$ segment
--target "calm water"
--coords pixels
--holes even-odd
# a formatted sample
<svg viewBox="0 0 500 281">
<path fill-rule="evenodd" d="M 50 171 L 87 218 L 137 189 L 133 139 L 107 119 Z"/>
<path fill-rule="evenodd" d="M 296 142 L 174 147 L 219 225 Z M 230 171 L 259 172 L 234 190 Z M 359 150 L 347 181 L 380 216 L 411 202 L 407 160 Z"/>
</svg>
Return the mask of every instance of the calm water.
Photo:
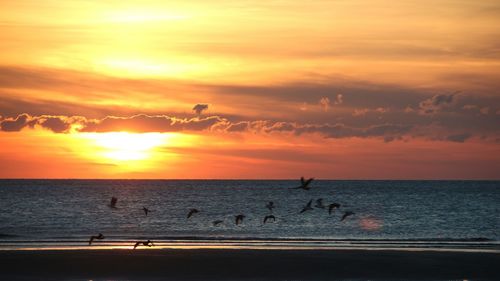
<svg viewBox="0 0 500 281">
<path fill-rule="evenodd" d="M 298 185 L 298 181 L 138 180 L 0 180 L 0 248 L 18 247 L 85 246 L 90 235 L 103 233 L 107 238 L 95 245 L 129 245 L 131 240 L 150 238 L 160 245 L 226 245 L 234 247 L 260 246 L 264 247 L 295 246 L 326 247 L 443 247 L 500 250 L 500 181 L 314 181 L 310 191 L 288 189 Z M 298 214 L 309 200 L 323 198 L 325 205 L 336 202 L 343 206 L 331 216 L 326 209 L 317 208 L 302 214 Z M 268 201 L 274 201 L 276 207 L 273 212 L 277 219 L 275 223 L 262 224 L 264 216 L 271 212 L 264 207 Z M 246 215 L 244 222 L 236 227 L 233 216 L 241 213 Z M 107 206 L 112 196 L 119 198 L 116 210 Z M 186 216 L 190 208 L 196 208 L 201 211 L 188 220 Z M 341 223 L 341 214 L 348 210 L 356 213 Z M 146 217 L 142 210 L 143 205 L 152 212 Z M 217 228 L 211 224 L 215 220 L 224 220 Z"/>
</svg>

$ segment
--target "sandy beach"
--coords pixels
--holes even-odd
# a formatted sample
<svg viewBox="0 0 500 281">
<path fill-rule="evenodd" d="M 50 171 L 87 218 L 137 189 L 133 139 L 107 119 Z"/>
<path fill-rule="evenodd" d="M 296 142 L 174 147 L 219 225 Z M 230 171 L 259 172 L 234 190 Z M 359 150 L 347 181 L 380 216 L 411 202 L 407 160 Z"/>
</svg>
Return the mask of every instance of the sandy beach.
<svg viewBox="0 0 500 281">
<path fill-rule="evenodd" d="M 85 250 L 0 251 L 0 280 L 99 280 L 103 279 L 122 280 L 296 280 L 325 280 L 358 279 L 385 280 L 389 279 L 422 280 L 464 280 L 469 279 L 500 280 L 500 253 L 461 252 L 352 250 L 252 250 L 228 249 L 178 250 L 162 249 L 160 250 Z"/>
</svg>

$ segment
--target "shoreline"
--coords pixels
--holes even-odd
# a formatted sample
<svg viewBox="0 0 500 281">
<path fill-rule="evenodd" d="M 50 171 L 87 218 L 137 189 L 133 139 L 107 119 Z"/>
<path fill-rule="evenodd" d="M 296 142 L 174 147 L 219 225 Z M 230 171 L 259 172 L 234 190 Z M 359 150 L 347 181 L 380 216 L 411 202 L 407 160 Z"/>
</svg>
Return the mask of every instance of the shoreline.
<svg viewBox="0 0 500 281">
<path fill-rule="evenodd" d="M 435 252 L 464 253 L 485 253 L 500 254 L 500 249 L 494 248 L 481 248 L 437 247 L 408 247 L 364 246 L 277 246 L 261 245 L 263 246 L 249 245 L 233 245 L 189 244 L 175 245 L 171 244 L 165 245 L 158 245 L 156 242 L 154 248 L 149 248 L 149 250 L 236 250 L 275 251 L 342 251 L 346 250 L 359 251 L 374 251 L 419 252 Z M 30 251 L 34 252 L 41 251 L 94 251 L 117 250 L 132 250 L 134 243 L 125 243 L 127 244 L 109 245 L 82 246 L 68 245 L 57 245 L 37 246 L 33 247 L 27 246 L 6 246 L 0 247 L 0 252 L 17 251 Z"/>
<path fill-rule="evenodd" d="M 500 253 L 427 251 L 338 249 L 319 250 L 223 249 L 149 249 L 127 250 L 107 249 L 109 250 L 72 250 L 16 251 L 8 250 L 0 251 L 0 280 L 63 280 L 72 279 L 76 280 L 103 279 L 152 280 L 164 279 L 175 280 L 295 280 L 388 279 L 418 280 L 427 279 L 439 280 L 460 279 L 500 280 Z"/>
<path fill-rule="evenodd" d="M 227 241 L 223 242 L 203 241 L 163 241 L 153 240 L 155 246 L 149 250 L 196 250 L 213 249 L 230 250 L 285 251 L 326 251 L 349 250 L 372 251 L 389 251 L 412 252 L 447 252 L 492 253 L 500 254 L 500 244 L 496 243 L 492 244 L 485 244 L 481 243 L 473 244 L 453 244 L 455 243 L 432 244 L 414 243 L 416 244 L 366 243 L 309 243 L 305 242 L 299 243 L 279 243 L 270 241 L 262 242 L 251 241 L 247 242 L 243 241 Z M 137 240 L 129 241 L 117 241 L 95 242 L 90 246 L 85 242 L 78 241 L 73 243 L 66 241 L 62 242 L 54 241 L 48 242 L 8 243 L 0 243 L 0 252 L 9 251 L 79 251 L 118 250 L 131 250 Z"/>
<path fill-rule="evenodd" d="M 231 249 L 236 250 L 240 249 L 251 250 L 340 250 L 393 251 L 426 251 L 449 252 L 479 252 L 500 253 L 500 242 L 484 238 L 456 239 L 339 239 L 313 239 L 277 238 L 273 239 L 253 238 L 210 238 L 190 239 L 183 236 L 176 239 L 158 239 L 151 237 L 156 249 Z M 17 250 L 21 251 L 80 250 L 97 250 L 132 249 L 135 242 L 148 239 L 141 237 L 134 239 L 107 239 L 103 241 L 95 241 L 90 247 L 87 240 L 76 239 L 72 240 L 0 240 L 0 251 Z"/>
</svg>

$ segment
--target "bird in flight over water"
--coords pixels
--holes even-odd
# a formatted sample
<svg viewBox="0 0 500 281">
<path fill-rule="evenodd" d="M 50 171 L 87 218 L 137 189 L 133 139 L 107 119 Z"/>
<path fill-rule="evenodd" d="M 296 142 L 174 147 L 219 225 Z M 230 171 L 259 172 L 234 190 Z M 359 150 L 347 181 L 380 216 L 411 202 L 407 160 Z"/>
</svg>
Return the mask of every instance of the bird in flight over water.
<svg viewBox="0 0 500 281">
<path fill-rule="evenodd" d="M 110 208 L 116 208 L 117 200 L 119 200 L 115 197 L 112 197 L 109 205 Z"/>
<path fill-rule="evenodd" d="M 236 225 L 238 225 L 244 221 L 242 220 L 246 217 L 244 215 L 240 214 L 235 216 L 235 221 Z"/>
<path fill-rule="evenodd" d="M 144 212 L 146 216 L 147 216 L 150 211 L 148 208 L 144 207 L 142 209 Z"/>
<path fill-rule="evenodd" d="M 193 217 L 193 214 L 197 213 L 200 211 L 194 208 L 190 210 L 187 216 L 188 220 L 192 215 Z"/>
<path fill-rule="evenodd" d="M 90 246 L 95 239 L 100 240 L 101 240 L 105 238 L 102 233 L 98 233 L 100 234 L 96 236 L 91 236 L 89 242 L 89 244 Z"/>
<path fill-rule="evenodd" d="M 355 213 L 350 211 L 346 211 L 343 215 L 340 221 L 344 221 L 347 217 L 354 215 Z"/>
<path fill-rule="evenodd" d="M 151 240 L 146 240 L 148 241 L 140 241 L 136 242 L 133 248 L 134 250 L 139 246 L 142 244 L 144 246 L 149 246 L 147 247 L 155 246 Z"/>
<path fill-rule="evenodd" d="M 271 213 L 275 207 L 274 204 L 274 203 L 275 202 L 271 201 L 266 204 L 266 208 L 270 210 Z"/>
<path fill-rule="evenodd" d="M 274 221 L 275 223 L 276 219 L 274 215 L 269 215 L 265 216 L 265 217 L 263 221 L 263 224 L 267 224 L 266 223 L 269 219 L 271 222 L 271 219 L 273 223 Z"/>
<path fill-rule="evenodd" d="M 340 208 L 341 205 L 337 203 L 333 203 L 329 205 L 329 210 L 328 208 L 329 214 L 333 214 L 331 213 L 336 209 Z"/>
<path fill-rule="evenodd" d="M 311 206 L 313 201 L 312 199 L 307 203 L 306 207 L 305 205 L 304 207 L 300 213 L 303 213 L 307 211 L 313 210 L 312 206 Z"/>
<path fill-rule="evenodd" d="M 218 226 L 222 223 L 224 222 L 221 220 L 216 220 L 212 222 L 213 226 Z"/>
<path fill-rule="evenodd" d="M 320 198 L 316 200 L 316 203 L 314 207 L 317 208 L 319 208 L 324 209 L 325 207 L 325 205 L 323 205 L 323 198 Z"/>
<path fill-rule="evenodd" d="M 301 185 L 297 187 L 291 188 L 292 189 L 301 189 L 308 190 L 312 187 L 309 186 L 310 184 L 314 179 L 315 178 L 311 178 L 307 180 L 306 181 L 304 177 L 301 177 Z"/>
</svg>

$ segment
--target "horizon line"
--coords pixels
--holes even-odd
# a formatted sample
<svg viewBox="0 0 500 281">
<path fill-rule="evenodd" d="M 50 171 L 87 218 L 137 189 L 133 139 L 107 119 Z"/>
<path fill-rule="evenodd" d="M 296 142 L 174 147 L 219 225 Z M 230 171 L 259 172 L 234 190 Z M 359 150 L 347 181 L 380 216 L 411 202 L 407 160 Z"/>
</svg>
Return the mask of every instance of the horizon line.
<svg viewBox="0 0 500 281">
<path fill-rule="evenodd" d="M 158 181 L 162 181 L 160 180 L 169 181 L 283 181 L 300 180 L 300 178 L 272 178 L 268 179 L 262 178 L 23 178 L 0 178 L 0 180 L 82 180 L 80 181 L 89 180 L 104 180 L 102 181 L 112 180 L 147 181 L 145 180 Z M 350 179 L 320 178 L 315 178 L 315 181 L 500 181 L 500 178 L 492 178 L 470 179 L 452 178 L 432 179 L 404 178 L 382 179 L 367 178 L 363 179 Z"/>
</svg>

